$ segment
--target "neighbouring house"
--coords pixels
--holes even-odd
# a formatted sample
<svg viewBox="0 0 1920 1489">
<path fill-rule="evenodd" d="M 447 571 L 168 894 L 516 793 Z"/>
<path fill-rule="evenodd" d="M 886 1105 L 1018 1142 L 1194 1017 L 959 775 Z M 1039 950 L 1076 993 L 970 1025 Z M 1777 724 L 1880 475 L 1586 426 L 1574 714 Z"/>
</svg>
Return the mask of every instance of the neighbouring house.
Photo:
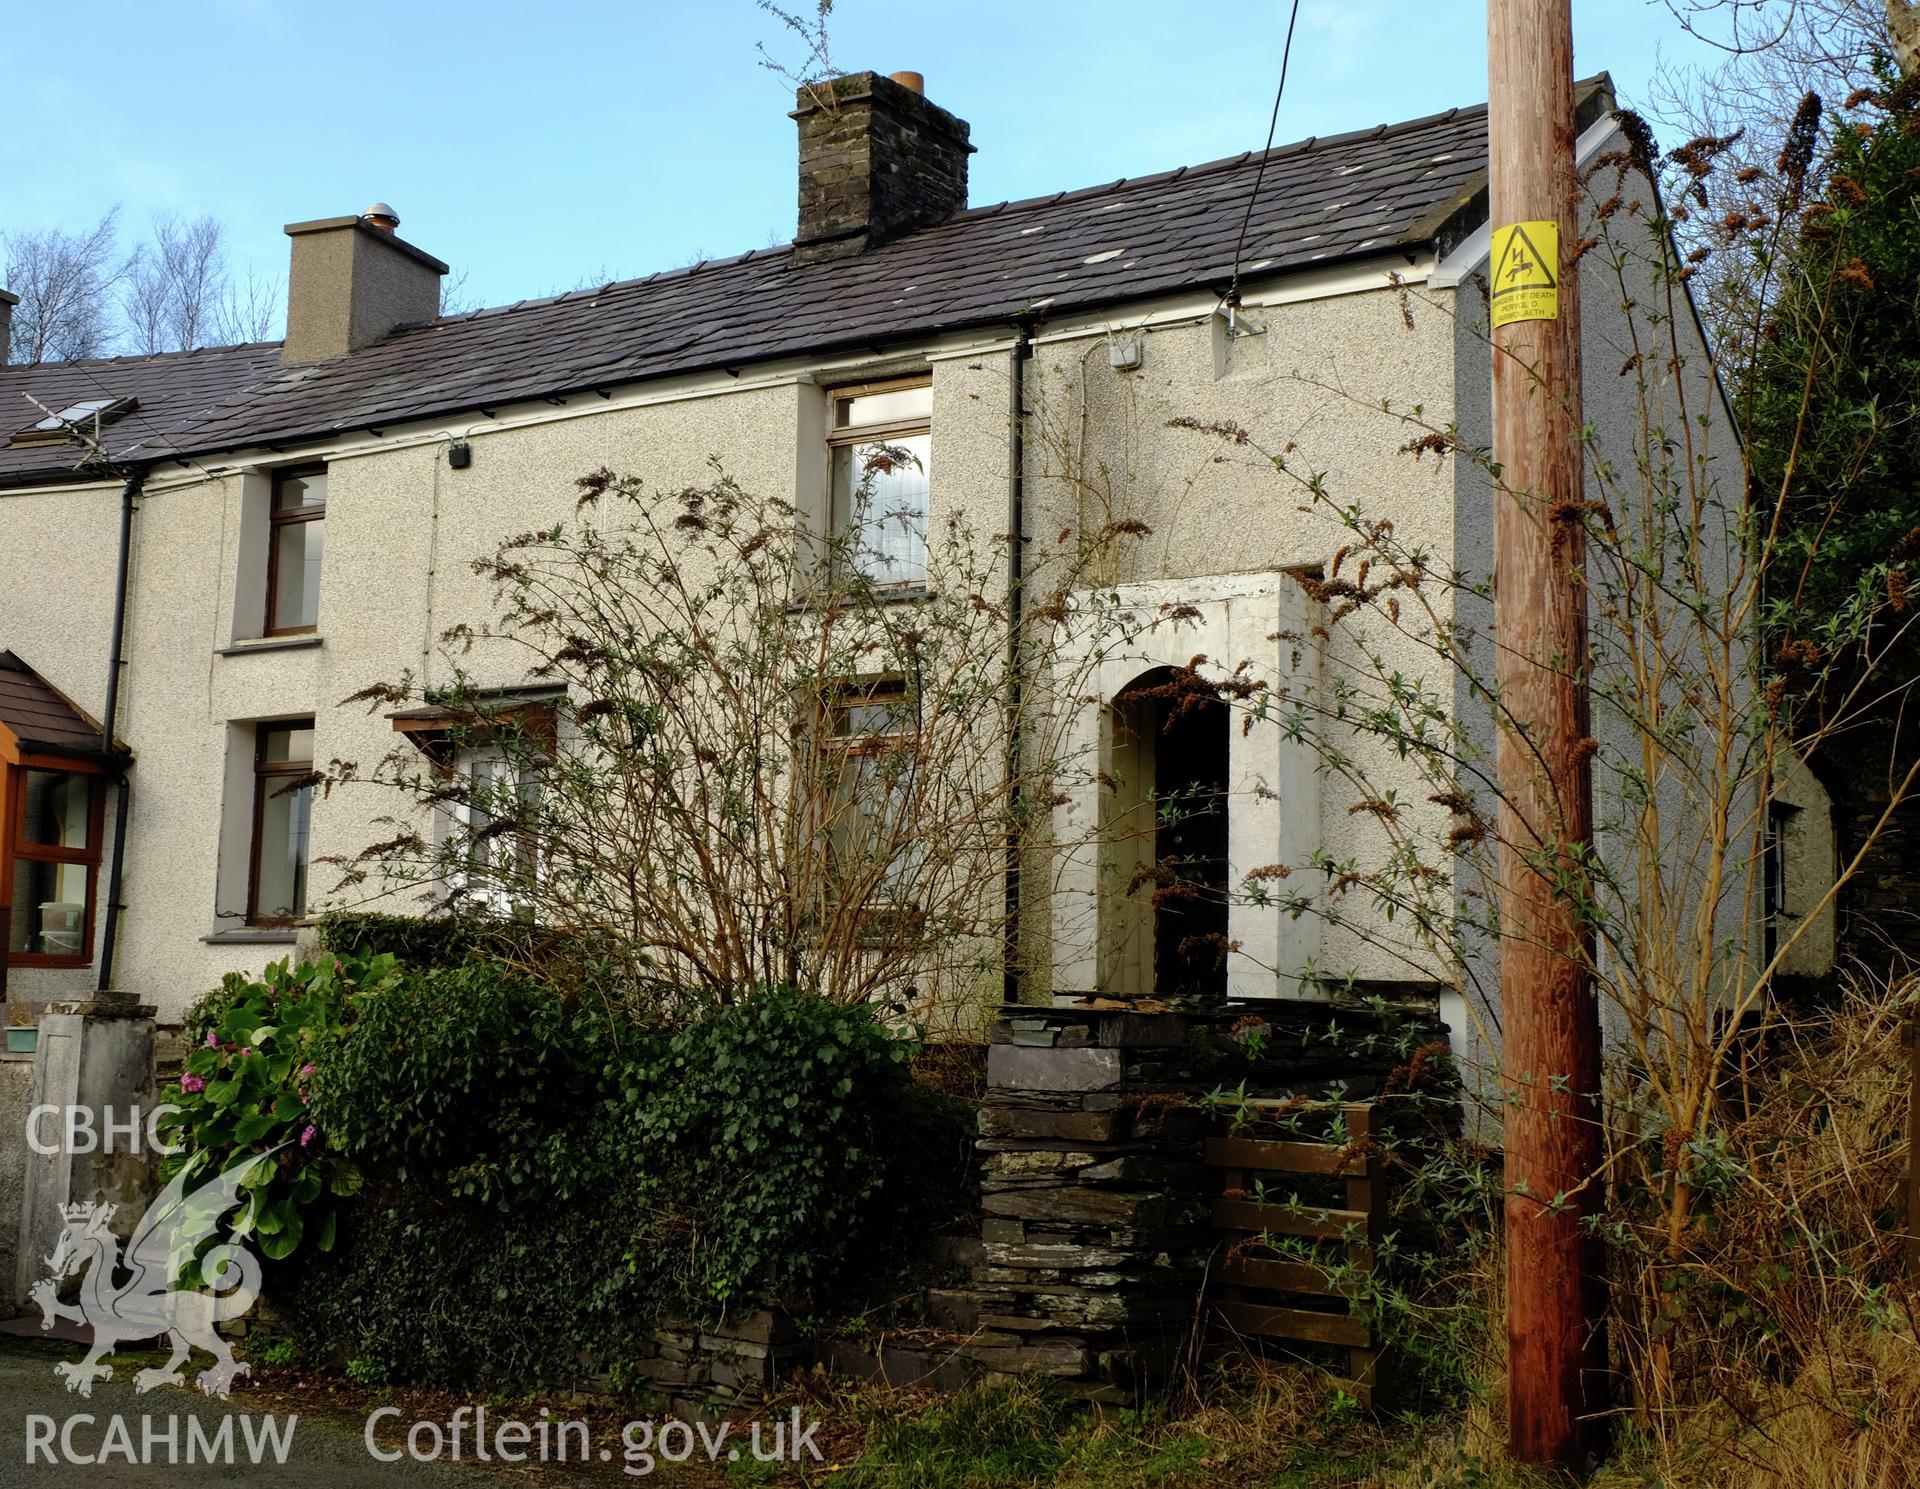
<svg viewBox="0 0 1920 1489">
<path fill-rule="evenodd" d="M 1291 575 L 1328 571 L 1337 541 L 1262 471 L 1168 428 L 1173 419 L 1243 428 L 1359 496 L 1442 566 L 1487 562 L 1490 487 L 1471 461 L 1409 458 L 1378 410 L 1385 400 L 1488 444 L 1487 162 L 1483 106 L 1020 202 L 968 206 L 969 125 L 922 96 L 916 78 L 855 74 L 830 108 L 799 96 L 799 229 L 792 245 L 469 315 L 438 315 L 443 262 L 403 239 L 391 208 L 292 224 L 286 341 L 167 355 L 0 368 L 0 983 L 12 1007 L 83 996 L 97 984 L 135 995 L 171 1024 L 218 976 L 290 954 L 299 921 L 327 903 L 317 859 L 355 852 L 380 833 L 361 805 L 296 784 L 320 762 L 375 757 L 432 719 L 340 703 L 405 668 L 432 682 L 440 633 L 488 614 L 489 588 L 469 567 L 504 535 L 568 517 L 577 476 L 600 467 L 640 472 L 668 489 L 720 462 L 744 488 L 782 495 L 824 531 L 847 517 L 834 500 L 835 451 L 882 431 L 920 454 L 923 476 L 890 495 L 910 519 L 887 578 L 916 579 L 916 534 L 956 513 L 1003 533 L 1011 478 L 1023 483 L 1027 538 L 1076 519 L 1077 487 L 1010 406 L 1011 360 L 1023 351 L 1026 413 L 1072 431 L 1085 468 L 1105 471 L 1114 512 L 1152 530 L 1111 587 L 1127 601 L 1185 617 L 1102 662 L 1074 725 L 1082 745 L 1134 784 L 1135 800 L 1104 803 L 1092 782 L 1055 805 L 1059 822 L 1144 811 L 1170 792 L 1225 792 L 1209 851 L 1228 881 L 1323 846 L 1333 862 L 1380 850 L 1351 786 L 1278 725 L 1230 729 L 1223 709 L 1155 722 L 1142 683 L 1205 654 L 1249 659 L 1295 689 L 1319 687 L 1350 661 L 1317 645 L 1315 603 Z M 1463 980 L 1411 974 L 1377 905 L 1334 918 L 1290 914 L 1278 901 L 1233 903 L 1214 991 L 1241 998 L 1312 995 L 1322 974 L 1444 1002 L 1458 1030 Z M 1066 853 L 1038 911 L 1046 964 L 1021 991 L 1148 993 L 1165 971 L 1168 934 L 1150 897 L 1123 894 L 1095 853 Z M 1594 292 L 1584 314 L 1591 421 L 1626 431 L 1632 411 L 1608 380 L 1625 340 L 1616 293 Z M 1605 77 L 1581 85 L 1578 152 L 1586 161 L 1619 142 Z M 1377 743 L 1360 773 L 1385 784 L 1401 766 Z M 482 681 L 509 690 L 527 683 L 502 655 Z M 1809 897 L 1804 873 L 1781 871 L 1780 895 Z"/>
</svg>

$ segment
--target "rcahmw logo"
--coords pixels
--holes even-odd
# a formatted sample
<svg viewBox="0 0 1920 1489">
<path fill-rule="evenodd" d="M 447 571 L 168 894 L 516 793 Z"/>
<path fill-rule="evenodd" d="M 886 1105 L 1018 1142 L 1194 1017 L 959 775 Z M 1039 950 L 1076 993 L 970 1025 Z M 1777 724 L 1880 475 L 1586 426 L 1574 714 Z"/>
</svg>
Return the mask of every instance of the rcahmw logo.
<svg viewBox="0 0 1920 1489">
<path fill-rule="evenodd" d="M 185 1184 L 200 1171 L 199 1162 L 190 1162 L 153 1202 L 134 1229 L 124 1252 L 109 1226 L 115 1207 L 88 1203 L 62 1207 L 63 1226 L 52 1255 L 44 1259 L 50 1275 L 36 1284 L 31 1295 L 43 1314 L 43 1330 L 62 1319 L 92 1327 L 92 1345 L 84 1360 L 54 1366 L 71 1391 L 90 1397 L 95 1379 L 110 1379 L 114 1368 L 105 1361 L 125 1342 L 167 1335 L 172 1351 L 165 1365 L 139 1370 L 132 1379 L 138 1393 L 166 1384 L 177 1384 L 194 1349 L 213 1355 L 214 1364 L 196 1378 L 207 1394 L 226 1398 L 234 1378 L 251 1373 L 216 1330 L 216 1324 L 243 1316 L 258 1297 L 261 1275 L 258 1261 L 235 1237 L 211 1246 L 223 1217 L 242 1202 L 242 1192 L 262 1166 L 271 1162 L 277 1149 L 249 1157 L 189 1194 Z M 206 1291 L 175 1287 L 195 1260 Z M 78 1304 L 60 1301 L 61 1284 L 78 1277 Z"/>
<path fill-rule="evenodd" d="M 26 1462 L 88 1466 L 118 1462 L 130 1464 L 235 1464 L 237 1447 L 243 1448 L 247 1460 L 256 1466 L 268 1460 L 284 1466 L 292 1444 L 297 1416 L 280 1419 L 273 1416 L 227 1415 L 210 1424 L 193 1415 L 140 1416 L 137 1429 L 124 1416 L 112 1415 L 96 1430 L 96 1417 L 82 1413 L 61 1419 L 33 1413 L 26 1416 Z M 241 1424 L 237 1441 L 234 1422 Z"/>
</svg>

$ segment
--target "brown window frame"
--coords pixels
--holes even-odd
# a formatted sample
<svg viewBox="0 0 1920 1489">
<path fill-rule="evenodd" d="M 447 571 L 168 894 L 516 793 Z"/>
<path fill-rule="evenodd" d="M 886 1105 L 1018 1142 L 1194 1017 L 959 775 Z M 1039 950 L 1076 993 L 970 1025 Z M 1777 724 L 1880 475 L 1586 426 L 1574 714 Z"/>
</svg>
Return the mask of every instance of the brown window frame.
<svg viewBox="0 0 1920 1489">
<path fill-rule="evenodd" d="M 260 863 L 265 806 L 269 798 L 268 786 L 276 779 L 311 776 L 314 768 L 312 758 L 304 761 L 269 762 L 264 759 L 266 738 L 271 731 L 286 729 L 315 729 L 313 718 L 297 718 L 261 721 L 254 726 L 255 736 L 246 923 L 249 927 L 284 928 L 295 924 L 299 916 L 262 916 L 258 906 Z"/>
<path fill-rule="evenodd" d="M 918 741 L 924 725 L 917 713 L 903 720 L 896 715 L 885 728 L 856 733 L 848 723 L 851 710 L 863 704 L 887 704 L 892 700 L 904 700 L 910 692 L 907 677 L 890 674 L 846 679 L 824 686 L 814 701 L 813 767 L 817 772 L 812 788 L 812 830 L 822 839 L 821 850 L 825 855 L 821 885 L 822 896 L 839 896 L 832 836 L 840 803 L 836 798 L 851 760 L 886 753 L 902 741 Z M 879 933 L 889 918 L 919 919 L 921 908 L 907 901 L 883 896 L 864 902 L 855 911 Z M 821 914 L 833 913 L 823 903 Z"/>
<path fill-rule="evenodd" d="M 7 952 L 0 940 L 0 960 L 10 967 L 80 969 L 92 966 L 97 912 L 98 882 L 104 846 L 105 777 L 100 766 L 49 755 L 24 756 L 0 770 L 5 792 L 0 817 L 5 823 L 0 845 L 0 903 L 11 912 L 15 890 L 15 864 L 17 860 L 85 865 L 87 871 L 80 954 L 66 955 L 41 952 Z M 28 771 L 68 774 L 89 782 L 88 841 L 84 848 L 76 849 L 26 842 L 25 825 L 26 786 Z"/>
<path fill-rule="evenodd" d="M 316 507 L 304 507 L 284 512 L 280 509 L 278 499 L 284 483 L 291 480 L 327 474 L 328 468 L 324 463 L 275 470 L 268 505 L 266 588 L 262 635 L 269 637 L 316 634 L 318 630 L 317 619 L 312 625 L 274 626 L 278 599 L 280 535 L 283 527 L 325 520 L 328 505 L 324 501 Z"/>
<path fill-rule="evenodd" d="M 835 452 L 842 448 L 853 448 L 889 439 L 925 435 L 931 447 L 933 417 L 930 407 L 927 416 L 838 427 L 839 407 L 860 397 L 925 388 L 931 396 L 932 377 L 930 372 L 835 386 L 827 389 L 827 460 L 826 523 L 828 539 L 837 541 L 843 533 L 835 512 L 834 475 Z M 906 588 L 921 589 L 925 581 L 901 581 Z"/>
</svg>

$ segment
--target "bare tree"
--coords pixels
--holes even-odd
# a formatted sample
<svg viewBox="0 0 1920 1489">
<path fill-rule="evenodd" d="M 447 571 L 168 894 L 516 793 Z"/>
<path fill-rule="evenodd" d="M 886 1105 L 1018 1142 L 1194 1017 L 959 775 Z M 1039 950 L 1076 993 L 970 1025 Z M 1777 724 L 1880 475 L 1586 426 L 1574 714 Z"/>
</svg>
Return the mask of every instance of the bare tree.
<svg viewBox="0 0 1920 1489">
<path fill-rule="evenodd" d="M 1909 0 L 1664 0 L 1682 28 L 1720 54 L 1714 64 L 1661 71 L 1655 81 L 1654 117 L 1687 139 L 1742 135 L 1725 159 L 1732 169 L 1769 166 L 1779 155 L 1802 99 L 1811 91 L 1831 106 L 1876 81 L 1874 70 L 1880 58 L 1892 57 L 1903 70 L 1912 71 L 1916 42 L 1920 42 L 1920 10 Z"/>
<path fill-rule="evenodd" d="M 21 298 L 13 316 L 9 360 L 17 363 L 75 359 L 105 355 L 111 350 L 115 332 L 110 313 L 112 292 L 126 271 L 117 261 L 117 206 L 108 210 L 90 230 L 71 234 L 56 229 L 11 233 L 4 238 L 8 287 Z"/>
<path fill-rule="evenodd" d="M 186 221 L 169 214 L 155 215 L 152 242 L 136 247 L 126 264 L 121 300 L 128 336 L 134 350 L 146 354 L 193 349 L 217 339 L 216 328 L 226 308 L 227 275 L 223 228 L 210 214 Z"/>
<path fill-rule="evenodd" d="M 463 267 L 454 270 L 442 279 L 439 312 L 442 317 L 449 317 L 467 314 L 482 307 L 469 286 L 469 271 Z"/>
<path fill-rule="evenodd" d="M 277 277 L 262 277 L 249 268 L 243 280 L 230 280 L 216 314 L 215 340 L 231 344 L 273 340 L 279 332 L 284 310 L 286 289 L 284 280 Z"/>
</svg>

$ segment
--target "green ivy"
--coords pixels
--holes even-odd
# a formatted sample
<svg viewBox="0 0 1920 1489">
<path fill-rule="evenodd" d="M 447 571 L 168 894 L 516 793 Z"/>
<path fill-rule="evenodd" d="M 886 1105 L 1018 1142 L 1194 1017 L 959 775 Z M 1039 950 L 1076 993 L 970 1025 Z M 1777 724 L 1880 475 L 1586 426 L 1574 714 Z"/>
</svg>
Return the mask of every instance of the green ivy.
<svg viewBox="0 0 1920 1489">
<path fill-rule="evenodd" d="M 1772 267 L 1784 287 L 1738 394 L 1741 413 L 1750 416 L 1753 483 L 1764 504 L 1789 490 L 1778 569 L 1782 579 L 1769 623 L 1782 635 L 1810 638 L 1835 651 L 1854 641 L 1865 616 L 1896 629 L 1920 535 L 1920 421 L 1914 408 L 1920 368 L 1920 80 L 1887 74 L 1858 116 L 1835 118 L 1819 199 L 1805 210 L 1802 231 Z M 1909 639 L 1888 659 L 1905 677 L 1920 669 L 1920 654 Z"/>
<path fill-rule="evenodd" d="M 872 1259 L 903 1254 L 901 1242 L 966 1211 L 972 1175 L 969 1108 L 913 1081 L 912 1046 L 865 1007 L 845 1008 L 797 990 L 767 990 L 724 1005 L 695 1005 L 680 1028 L 640 1026 L 616 1003 L 563 998 L 543 982 L 478 955 L 452 964 L 406 967 L 380 955 L 343 995 L 305 1095 L 325 1148 L 368 1177 L 334 1255 L 307 1257 L 280 1281 L 282 1306 L 308 1357 L 352 1361 L 376 1380 L 524 1384 L 569 1376 L 583 1351 L 609 1367 L 620 1364 L 622 1343 L 667 1311 L 704 1318 L 771 1296 L 816 1307 L 891 1273 Z"/>
<path fill-rule="evenodd" d="M 890 1033 L 867 1006 L 845 1007 L 786 988 L 769 991 L 711 1011 L 674 1035 L 656 1060 L 631 1066 L 622 1098 L 644 1152 L 671 1154 L 676 1200 L 700 1219 L 699 1285 L 710 1302 L 724 1304 L 756 1289 L 802 1291 L 830 1284 L 872 1242 L 902 1133 L 909 1129 L 911 1045 Z"/>
<path fill-rule="evenodd" d="M 522 1201 L 564 1197 L 593 1184 L 605 1164 L 589 1129 L 609 1094 L 608 1061 L 619 1043 L 645 1043 L 642 1032 L 622 1029 L 614 1018 L 570 1010 L 550 988 L 485 960 L 416 968 L 355 1000 L 350 1030 L 317 1073 L 312 1087 L 316 1120 L 331 1142 L 386 1182 L 506 1210 Z"/>
<path fill-rule="evenodd" d="M 669 1253 L 636 1186 L 623 1186 L 586 1203 L 533 1206 L 477 1221 L 471 1207 L 400 1194 L 362 1196 L 348 1241 L 333 1254 L 304 1262 L 276 1301 L 305 1359 L 337 1361 L 366 1383 L 501 1384 L 525 1387 L 576 1380 L 583 1353 L 605 1369 L 614 1369 L 666 1302 L 667 1275 L 654 1261 Z"/>
</svg>

